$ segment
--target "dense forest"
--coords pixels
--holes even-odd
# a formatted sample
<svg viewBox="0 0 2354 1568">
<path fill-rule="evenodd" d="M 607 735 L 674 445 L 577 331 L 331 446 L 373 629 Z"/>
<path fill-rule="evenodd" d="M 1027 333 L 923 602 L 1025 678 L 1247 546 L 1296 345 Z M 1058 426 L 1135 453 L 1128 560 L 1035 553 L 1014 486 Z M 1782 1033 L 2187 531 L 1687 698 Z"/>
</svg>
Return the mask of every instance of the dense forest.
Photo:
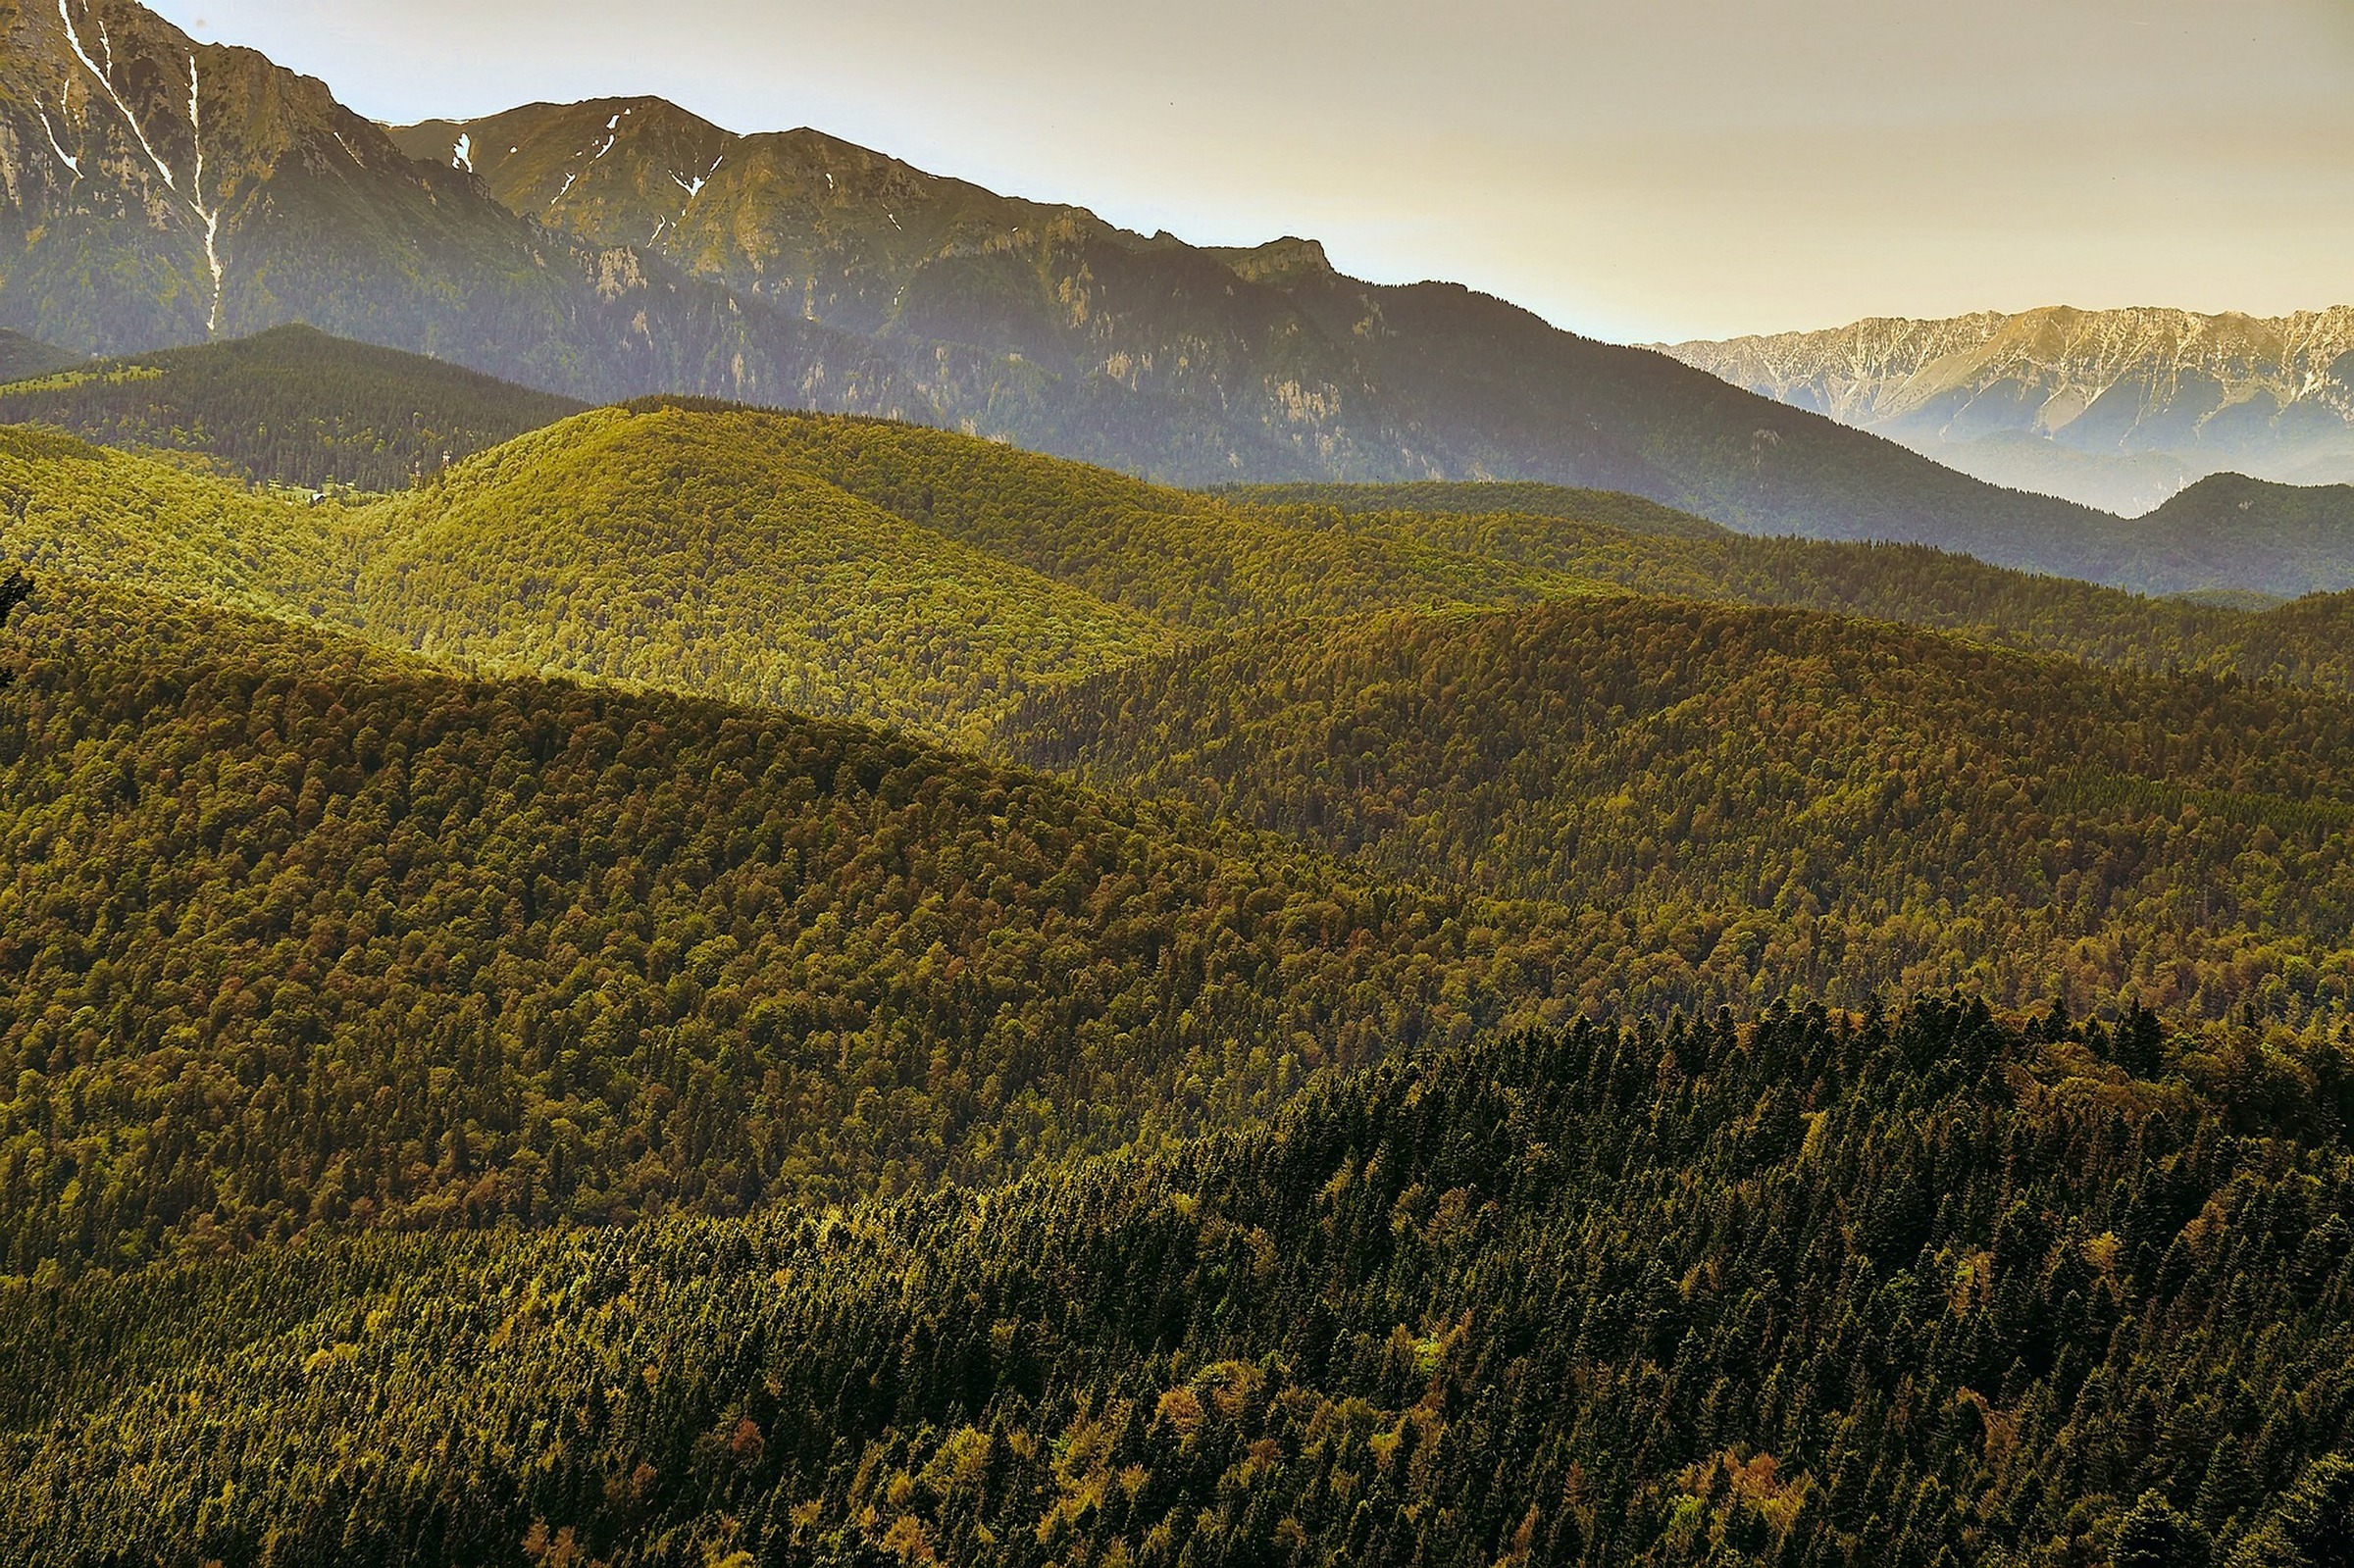
<svg viewBox="0 0 2354 1568">
<path fill-rule="evenodd" d="M 1542 485 L 1465 484 L 1269 486 L 1197 495 L 947 432 L 882 421 L 766 415 L 794 465 L 888 511 L 1179 627 L 1219 632 L 1295 617 L 1378 609 L 1510 603 L 1605 591 L 1676 596 L 1811 609 L 1951 631 L 1981 640 L 2127 668 L 2239 670 L 2344 687 L 2347 671 L 2335 628 L 2281 611 L 2270 616 L 2144 597 L 2076 581 L 2009 570 L 1928 547 L 1741 535 L 1639 498 Z M 714 408 L 662 399 L 645 405 Z"/>
<path fill-rule="evenodd" d="M 368 505 L 302 508 L 29 430 L 0 430 L 0 548 L 27 563 L 132 580 L 181 595 L 336 624 L 376 641 L 480 670 L 615 679 L 895 725 L 969 747 L 1020 697 L 1165 646 L 1170 636 L 1376 610 L 1522 605 L 1562 597 L 1630 592 L 1799 607 L 1954 631 L 1974 639 L 2134 669 L 2234 671 L 2343 689 L 2354 677 L 2332 600 L 2303 601 L 2268 614 L 2152 600 L 1918 548 L 1741 537 L 1630 498 L 1514 485 L 1321 487 L 1315 504 L 1258 505 L 1179 491 L 946 432 L 882 422 L 779 415 L 664 400 L 577 418 L 454 466 L 414 490 Z M 1566 516 L 1587 504 L 1643 531 Z M 1478 512 L 1495 490 L 1530 511 Z"/>
<path fill-rule="evenodd" d="M 582 404 L 417 355 L 336 339 L 304 327 L 283 327 L 252 337 L 75 366 L 26 366 L 15 374 L 34 378 L 0 386 L 0 423 L 47 425 L 110 446 L 192 458 L 249 483 L 384 492 L 402 489 L 447 464 L 581 411 Z"/>
<path fill-rule="evenodd" d="M 1279 841 L 978 764 L 874 731 L 675 697 L 521 681 L 475 683 L 305 630 L 48 579 L 8 632 L 16 677 L 0 714 L 0 1275 L 27 1273 L 52 1256 L 116 1264 L 336 1227 L 604 1221 L 983 1178 L 1042 1156 L 1262 1115 L 1318 1068 L 1568 1010 L 1575 978 L 1609 963 L 1599 950 L 1568 956 L 1567 922 L 1383 883 Z"/>
<path fill-rule="evenodd" d="M 110 582 L 179 599 L 308 620 L 346 604 L 356 546 L 342 507 L 300 505 L 39 428 L 0 428 L 0 545 L 11 559 L 41 577 L 61 573 L 85 580 Z"/>
<path fill-rule="evenodd" d="M 2140 1013 L 2111 1028 L 2048 1016 L 2007 1029 L 1973 1005 L 1930 1003 L 1891 1016 L 1771 1011 L 1764 1020 L 1512 1034 L 1307 1088 L 1267 1130 L 1048 1169 L 1002 1189 L 553 1236 L 333 1240 L 114 1279 L 0 1285 L 0 1530 L 28 1565 L 165 1564 L 748 1564 L 1693 1565 L 2343 1568 L 2354 1530 L 2354 1047 L 2220 1029 L 2171 1038 Z"/>
<path fill-rule="evenodd" d="M 1951 637 L 1818 615 L 1639 599 L 1584 599 L 1504 614 L 1377 618 L 1254 632 L 1117 671 L 1031 704 L 1007 731 L 1015 754 L 1120 790 L 1182 796 L 1240 821 L 1323 844 L 1389 875 L 1445 878 L 1497 893 L 1635 913 L 1639 972 L 1696 974 L 1721 988 L 1746 972 L 1793 973 L 1810 993 L 1845 1003 L 1969 982 L 2000 1000 L 2029 1002 L 2057 984 L 2073 1006 L 2129 993 L 2150 1007 L 2214 1015 L 2247 1005 L 2295 1021 L 2354 1008 L 2354 709 L 2342 697 L 2213 677 L 2149 678 L 1990 649 Z"/>
<path fill-rule="evenodd" d="M 1398 1564 L 1400 1568 L 2349 1568 L 2354 1511 L 2354 598 L 2265 610 L 2152 600 L 1916 548 L 1748 538 L 1641 500 L 1539 486 L 1409 485 L 1188 493 L 935 430 L 662 400 L 570 416 L 346 505 L 226 479 L 218 426 L 167 463 L 30 426 L 1 431 L 0 620 L 0 1553 L 34 1565 L 498 1564 L 510 1568 Z M 253 435 L 297 466 L 356 445 L 331 411 Z"/>
<path fill-rule="evenodd" d="M 1431 481 L 1405 483 L 1306 483 L 1243 485 L 1219 488 L 1215 493 L 1249 505 L 1267 508 L 1323 507 L 1349 514 L 1409 514 L 1427 517 L 1512 517 L 1598 525 L 1627 532 L 1698 539 L 1740 536 L 1720 525 L 1632 494 L 1523 481 Z"/>
<path fill-rule="evenodd" d="M 501 668 L 615 679 L 815 713 L 852 716 L 972 745 L 1025 693 L 1166 648 L 1170 637 L 1161 624 L 886 512 L 798 470 L 770 420 L 604 411 L 506 445 L 418 491 L 354 517 L 360 557 L 347 615 L 373 637 L 438 657 Z"/>
</svg>

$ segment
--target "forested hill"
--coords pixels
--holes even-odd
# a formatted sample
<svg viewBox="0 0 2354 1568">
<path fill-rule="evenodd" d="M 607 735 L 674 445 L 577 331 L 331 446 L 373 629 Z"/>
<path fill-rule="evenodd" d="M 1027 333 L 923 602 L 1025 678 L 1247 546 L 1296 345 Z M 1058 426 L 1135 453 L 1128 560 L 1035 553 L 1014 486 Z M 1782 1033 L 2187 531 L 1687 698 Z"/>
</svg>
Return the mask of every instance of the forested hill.
<svg viewBox="0 0 2354 1568">
<path fill-rule="evenodd" d="M 1213 632 L 1307 614 L 1341 614 L 1389 606 L 1504 603 L 1605 589 L 1803 607 L 1958 631 L 1973 638 L 2136 668 L 2238 668 L 2259 620 L 2243 613 L 2146 598 L 2067 579 L 2035 576 L 1922 547 L 1743 537 L 1630 496 L 1531 485 L 1281 486 L 1199 495 L 949 432 L 891 422 L 799 415 L 756 415 L 796 467 L 899 516 L 1180 627 Z M 2288 617 L 2265 642 L 2266 656 L 2321 681 L 2335 679 L 2334 648 L 2308 645 L 2305 626 Z M 640 407 L 722 414 L 722 406 L 653 399 Z"/>
<path fill-rule="evenodd" d="M 1525 485 L 1273 486 L 1234 493 L 1294 527 L 1391 539 L 1542 569 L 1577 581 L 1637 592 L 1816 610 L 1958 632 L 1991 644 L 2061 653 L 2093 663 L 2150 670 L 2178 666 L 2268 672 L 2280 658 L 2290 660 L 2298 678 L 2336 683 L 2334 651 L 2309 645 L 2300 623 L 2285 617 L 2261 653 L 2250 646 L 2259 621 L 2245 611 L 2140 596 L 2075 580 L 1992 567 L 1970 557 L 1917 545 L 1845 543 L 1734 534 L 1625 497 Z"/>
<path fill-rule="evenodd" d="M 447 464 L 581 411 L 582 404 L 416 355 L 345 341 L 302 327 L 285 327 L 247 339 L 87 364 L 0 386 L 0 422 L 53 425 L 96 443 L 192 456 L 249 482 L 372 491 L 399 490 Z"/>
<path fill-rule="evenodd" d="M 123 1562 L 662 1564 L 1361 1564 L 1371 1568 L 2025 1567 L 2344 1568 L 2354 1511 L 2354 1048 L 2222 1030 L 2170 1041 L 2151 1024 L 2001 1028 L 1973 1009 L 1930 1005 L 1888 1019 L 1777 1013 L 1757 1024 L 1518 1035 L 1311 1088 L 1267 1132 L 1049 1171 L 1003 1190 L 613 1232 L 365 1240 L 269 1249 L 133 1278 L 0 1286 L 0 1533 L 40 1568 Z"/>
<path fill-rule="evenodd" d="M 1525 499 L 1552 512 L 1480 513 L 1445 505 L 1453 490 L 1398 494 L 1429 512 L 1367 511 L 1341 501 L 1269 506 L 1174 490 L 968 437 L 890 423 L 659 402 L 579 416 L 435 473 L 417 490 L 362 506 L 295 507 L 222 481 L 27 428 L 0 430 L 0 551 L 39 568 L 117 578 L 185 596 L 342 626 L 372 639 L 478 670 L 603 678 L 892 724 L 971 746 L 1021 697 L 1165 647 L 1174 636 L 1382 609 L 1525 605 L 1554 597 L 1631 592 L 1799 606 L 1954 630 L 1977 639 L 2140 669 L 2241 670 L 2342 688 L 2352 676 L 2327 600 L 2263 615 L 2157 601 L 1913 548 L 1752 539 L 1713 531 L 1637 533 L 1565 516 L 1567 491 Z"/>
<path fill-rule="evenodd" d="M 432 485 L 354 514 L 356 564 L 345 618 L 375 639 L 490 668 L 599 677 L 814 713 L 848 716 L 972 744 L 1026 691 L 1069 681 L 1170 645 L 1160 622 L 879 508 L 803 471 L 780 422 L 760 415 L 602 410 L 517 441 L 436 478 Z"/>
<path fill-rule="evenodd" d="M 1300 483 L 1234 486 L 1215 492 L 1249 504 L 1275 507 L 1323 505 L 1346 513 L 1407 513 L 1439 517 L 1513 516 L 1601 525 L 1629 532 L 1700 539 L 1730 538 L 1732 531 L 1708 520 L 1622 492 L 1510 481 L 1424 481 L 1390 483 Z"/>
<path fill-rule="evenodd" d="M 17 331 L 0 329 L 0 381 L 11 381 L 29 377 L 46 376 L 80 364 L 80 357 L 53 347 Z"/>
<path fill-rule="evenodd" d="M 1614 957 L 1563 912 L 1514 911 L 1390 885 L 1278 841 L 968 761 L 873 731 L 663 695 L 466 680 L 298 627 L 44 577 L 4 636 L 11 683 L 0 693 L 0 1277 L 60 1257 L 116 1265 L 328 1228 L 609 1221 L 985 1178 L 1046 1155 L 1241 1121 L 1270 1109 L 1313 1071 L 1561 1010 Z"/>
<path fill-rule="evenodd" d="M 1842 1002 L 1963 983 L 2022 1002 L 2058 983 L 2075 1006 L 2123 993 L 2214 1016 L 2248 1003 L 2284 1020 L 2342 1016 L 2354 1001 L 2354 712 L 2341 696 L 2226 679 L 2115 675 L 1924 632 L 1820 615 L 1639 599 L 1582 599 L 1512 612 L 1283 627 L 1192 647 L 1035 700 L 1006 730 L 1013 754 L 1118 790 L 1168 794 L 1350 854 L 1382 872 L 1634 914 L 1642 932 L 1628 973 L 1691 977 L 1719 991 L 1744 973 L 1795 971 L 1808 993 Z"/>
</svg>

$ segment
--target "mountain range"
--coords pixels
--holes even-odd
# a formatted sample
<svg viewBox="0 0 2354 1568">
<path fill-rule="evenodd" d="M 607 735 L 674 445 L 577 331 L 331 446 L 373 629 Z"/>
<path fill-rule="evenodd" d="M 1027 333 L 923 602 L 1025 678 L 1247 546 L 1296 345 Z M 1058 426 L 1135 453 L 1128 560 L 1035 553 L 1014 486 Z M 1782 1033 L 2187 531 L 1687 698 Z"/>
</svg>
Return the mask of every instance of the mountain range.
<svg viewBox="0 0 2354 1568">
<path fill-rule="evenodd" d="M 2271 319 L 2158 309 L 2089 311 L 2054 307 L 2018 314 L 1983 313 L 1942 321 L 1873 319 L 1829 330 L 1677 343 L 1664 351 L 1739 386 L 1882 435 L 1991 482 L 2069 498 L 2129 517 L 2148 512 L 2200 479 L 2223 472 L 2298 485 L 2354 483 L 2354 308 L 2342 307 Z"/>
<path fill-rule="evenodd" d="M 136 353 L 301 321 L 338 335 L 418 351 L 588 402 L 659 390 L 917 420 L 1173 481 L 1528 480 L 1631 492 L 1750 531 L 1914 541 L 2158 592 L 2238 587 L 2283 594 L 2354 585 L 2354 571 L 2307 569 L 2246 540 L 2223 541 L 2221 566 L 2143 568 L 2136 535 L 2091 508 L 1996 488 L 1820 417 L 1748 394 L 1660 354 L 1580 338 L 1504 302 L 1445 283 L 1382 286 L 1348 278 L 1307 239 L 1224 251 L 1121 230 L 1082 209 L 1016 201 L 807 130 L 741 137 L 656 99 L 615 99 L 386 130 L 252 51 L 198 44 L 130 0 L 58 0 L 12 11 L 0 79 L 0 175 L 13 198 L 0 229 L 0 323 L 74 355 Z"/>
</svg>

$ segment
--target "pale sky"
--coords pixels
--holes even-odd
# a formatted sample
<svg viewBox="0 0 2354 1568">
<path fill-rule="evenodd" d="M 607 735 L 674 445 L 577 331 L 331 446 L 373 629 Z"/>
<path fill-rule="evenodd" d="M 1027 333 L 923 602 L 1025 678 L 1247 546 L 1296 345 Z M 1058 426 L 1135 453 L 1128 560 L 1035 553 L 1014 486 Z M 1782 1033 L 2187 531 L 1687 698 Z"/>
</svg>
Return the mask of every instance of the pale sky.
<svg viewBox="0 0 2354 1568">
<path fill-rule="evenodd" d="M 809 126 L 1010 194 L 1082 204 L 1124 226 L 1216 245 L 1313 234 L 1344 271 L 1384 281 L 1449 278 L 1513 300 L 1571 329 L 1627 342 L 1831 326 L 1868 315 L 1945 316 L 1979 309 L 2147 304 L 2272 314 L 2354 301 L 2354 0 L 149 0 L 199 38 L 250 45 L 328 82 L 351 108 L 387 122 L 485 114 L 525 102 L 642 93 L 664 96 L 739 132 Z"/>
</svg>

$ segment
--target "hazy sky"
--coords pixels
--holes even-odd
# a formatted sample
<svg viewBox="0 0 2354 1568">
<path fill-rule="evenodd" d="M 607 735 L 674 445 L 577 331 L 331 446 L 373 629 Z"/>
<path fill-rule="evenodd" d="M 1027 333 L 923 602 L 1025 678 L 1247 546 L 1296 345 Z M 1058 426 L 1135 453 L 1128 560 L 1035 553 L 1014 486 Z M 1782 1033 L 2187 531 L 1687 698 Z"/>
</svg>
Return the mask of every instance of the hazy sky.
<svg viewBox="0 0 2354 1568">
<path fill-rule="evenodd" d="M 1627 341 L 1834 325 L 1868 314 L 1932 316 L 2058 303 L 2282 312 L 2354 300 L 2354 0 L 150 0 L 199 37 L 252 45 L 330 83 L 356 110 L 386 121 L 480 114 L 537 99 L 658 93 L 740 131 L 810 126 L 1015 195 L 1081 202 L 1120 224 L 1215 244 L 1312 233 L 1345 271 L 1384 280 L 1449 278 L 1511 298 L 1573 329 Z"/>
</svg>

